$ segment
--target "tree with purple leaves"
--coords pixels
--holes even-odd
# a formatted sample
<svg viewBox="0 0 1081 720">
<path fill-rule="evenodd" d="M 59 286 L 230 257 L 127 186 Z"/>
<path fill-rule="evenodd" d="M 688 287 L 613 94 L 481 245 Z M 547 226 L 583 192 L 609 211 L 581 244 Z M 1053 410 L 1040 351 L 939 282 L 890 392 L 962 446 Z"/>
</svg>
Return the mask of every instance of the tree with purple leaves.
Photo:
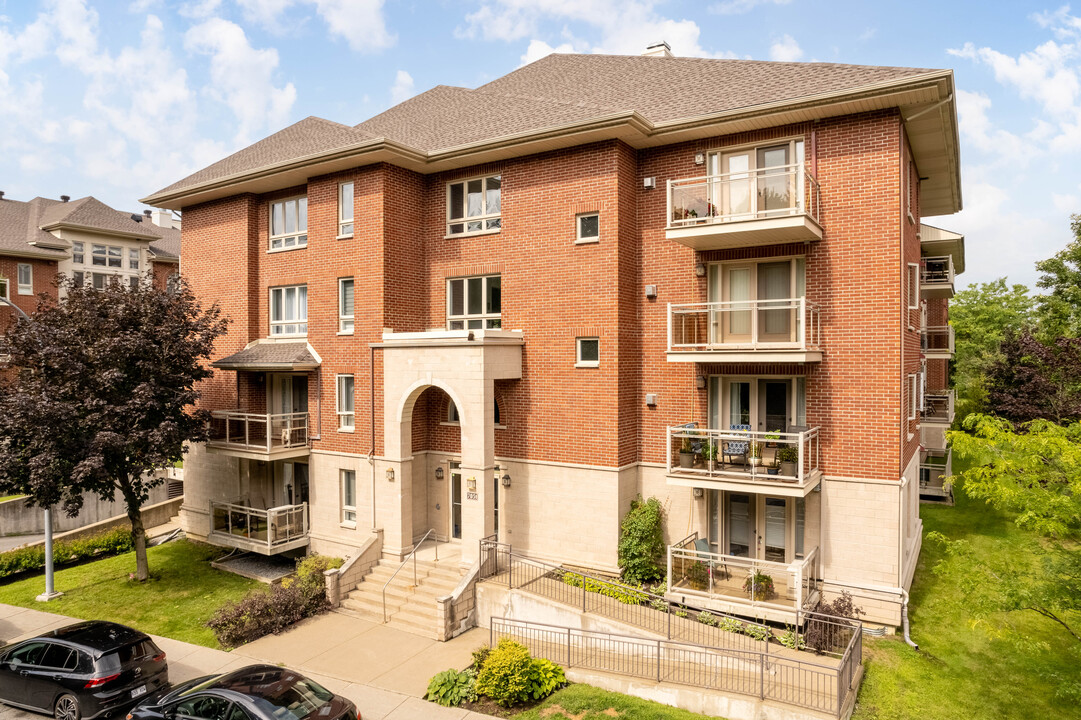
<svg viewBox="0 0 1081 720">
<path fill-rule="evenodd" d="M 101 291 L 61 281 L 60 300 L 43 294 L 30 320 L 20 319 L 0 341 L 0 351 L 10 355 L 13 372 L 0 385 L 0 494 L 25 494 L 29 503 L 41 507 L 59 506 L 71 517 L 80 512 L 84 493 L 93 493 L 106 500 L 122 497 L 131 526 L 136 555 L 136 578 L 143 582 L 149 575 L 141 508 L 153 488 L 165 481 L 158 471 L 182 459 L 186 443 L 206 440 L 208 413 L 194 408 L 198 395 L 195 385 L 212 374 L 205 363 L 227 324 L 216 304 L 204 310 L 184 281 L 168 291 L 154 287 L 149 276 L 134 289 L 115 281 Z"/>
<path fill-rule="evenodd" d="M 1046 343 L 1041 341 L 1032 330 L 1026 328 L 1018 331 L 1008 330 L 999 348 L 999 357 L 992 363 L 986 378 L 987 404 L 991 412 L 1016 424 L 1038 419 L 1061 423 L 1081 418 L 1081 337 L 1058 337 Z"/>
</svg>

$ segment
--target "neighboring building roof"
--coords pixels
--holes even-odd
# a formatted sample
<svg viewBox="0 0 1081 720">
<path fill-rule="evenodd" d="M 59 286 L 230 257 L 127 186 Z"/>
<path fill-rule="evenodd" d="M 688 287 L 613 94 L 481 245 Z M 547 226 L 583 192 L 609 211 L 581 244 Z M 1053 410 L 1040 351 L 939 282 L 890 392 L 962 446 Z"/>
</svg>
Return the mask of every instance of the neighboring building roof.
<svg viewBox="0 0 1081 720">
<path fill-rule="evenodd" d="M 271 341 L 255 341 L 240 351 L 213 362 L 212 366 L 219 369 L 261 371 L 288 370 L 312 370 L 320 365 L 320 361 L 306 341 Z"/>
<path fill-rule="evenodd" d="M 280 185 L 305 183 L 307 176 L 349 167 L 344 156 L 351 153 L 352 166 L 384 160 L 428 172 L 486 161 L 480 149 L 520 142 L 519 152 L 536 152 L 541 138 L 548 138 L 549 149 L 616 136 L 638 147 L 678 141 L 677 129 L 699 138 L 742 129 L 729 124 L 721 131 L 718 126 L 738 116 L 757 119 L 747 128 L 771 125 L 763 116 L 776 113 L 778 123 L 884 107 L 932 108 L 944 98 L 949 107 L 936 121 L 940 138 L 933 147 L 916 149 L 935 157 L 956 157 L 952 72 L 919 68 L 664 57 L 553 54 L 476 89 L 438 86 L 351 128 L 312 116 L 153 194 L 143 202 L 173 208 L 241 192 L 265 192 L 273 187 L 267 177 L 276 176 Z M 950 201 L 960 207 L 959 170 L 946 160 L 932 171 L 949 174 Z M 565 138 L 561 145 L 550 142 L 553 136 Z M 502 149 L 503 158 L 514 154 Z"/>
<path fill-rule="evenodd" d="M 68 256 L 70 247 L 68 242 L 53 235 L 49 230 L 70 228 L 151 242 L 151 253 L 164 260 L 178 260 L 180 251 L 180 230 L 159 227 L 142 215 L 115 210 L 93 197 L 89 196 L 68 202 L 39 197 L 26 202 L 0 198 L 0 255 L 12 255 L 60 260 Z"/>
</svg>

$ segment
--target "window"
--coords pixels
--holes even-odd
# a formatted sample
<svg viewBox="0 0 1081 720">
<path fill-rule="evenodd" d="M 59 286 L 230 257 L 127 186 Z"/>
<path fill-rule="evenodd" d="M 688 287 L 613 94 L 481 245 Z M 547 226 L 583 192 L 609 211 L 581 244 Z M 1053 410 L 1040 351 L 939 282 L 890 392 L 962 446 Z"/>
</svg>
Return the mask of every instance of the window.
<svg viewBox="0 0 1081 720">
<path fill-rule="evenodd" d="M 599 367 L 599 338 L 577 338 L 577 352 L 576 367 Z"/>
<path fill-rule="evenodd" d="M 129 285 L 129 289 L 133 290 L 137 290 L 139 286 L 139 278 L 136 276 L 129 276 L 128 281 Z"/>
<path fill-rule="evenodd" d="M 106 266 L 106 246 L 102 245 L 96 245 L 92 245 L 92 264 L 95 266 Z"/>
<path fill-rule="evenodd" d="M 356 473 L 352 470 L 340 470 L 341 486 L 341 492 L 342 512 L 341 517 L 342 523 L 346 523 L 355 524 L 357 515 L 356 508 Z"/>
<path fill-rule="evenodd" d="M 140 264 L 139 249 L 129 249 L 129 269 L 138 271 L 140 268 Z"/>
<path fill-rule="evenodd" d="M 448 329 L 497 329 L 501 327 L 501 277 L 497 275 L 489 276 L 453 279 L 448 281 Z"/>
<path fill-rule="evenodd" d="M 448 184 L 447 195 L 447 235 L 453 235 L 497 231 L 501 228 L 501 176 L 496 175 L 487 177 L 471 179 Z"/>
<path fill-rule="evenodd" d="M 350 182 L 339 184 L 339 193 L 338 197 L 339 209 L 339 222 L 338 237 L 348 237 L 353 235 L 354 231 L 354 184 Z"/>
<path fill-rule="evenodd" d="M 92 273 L 92 287 L 97 290 L 102 290 L 106 287 L 109 275 L 100 273 Z"/>
<path fill-rule="evenodd" d="M 453 400 L 448 400 L 448 409 L 446 422 L 455 424 L 460 423 L 460 416 L 457 407 Z M 494 425 L 498 426 L 502 426 L 501 419 L 500 407 L 497 399 L 493 401 L 494 421 Z"/>
<path fill-rule="evenodd" d="M 594 213 L 577 216 L 577 243 L 589 243 L 599 241 L 599 214 Z"/>
<path fill-rule="evenodd" d="M 116 246 L 108 246 L 95 244 L 91 246 L 92 250 L 92 264 L 95 266 L 117 268 L 123 268 L 123 248 Z"/>
<path fill-rule="evenodd" d="M 73 271 L 73 279 L 75 287 L 83 287 L 85 280 L 85 275 L 83 271 Z"/>
<path fill-rule="evenodd" d="M 271 288 L 271 301 L 270 324 L 271 336 L 307 335 L 307 288 L 305 284 L 299 286 Z"/>
<path fill-rule="evenodd" d="M 908 420 L 911 421 L 915 420 L 917 415 L 917 374 L 908 374 Z"/>
<path fill-rule="evenodd" d="M 180 287 L 180 274 L 174 272 L 169 275 L 166 281 L 166 289 L 168 293 L 172 294 L 177 292 Z"/>
<path fill-rule="evenodd" d="M 919 264 L 915 263 L 909 263 L 907 267 L 906 289 L 907 297 L 907 309 L 912 310 L 919 309 Z"/>
<path fill-rule="evenodd" d="M 339 281 L 339 333 L 352 333 L 354 329 L 354 282 L 353 278 L 341 278 Z"/>
<path fill-rule="evenodd" d="M 272 203 L 270 215 L 270 246 L 271 250 L 305 247 L 307 243 L 307 197 L 299 197 Z"/>
<path fill-rule="evenodd" d="M 72 260 L 73 264 L 84 264 L 84 242 L 72 242 Z"/>
<path fill-rule="evenodd" d="M 114 246 L 108 246 L 108 267 L 113 268 L 122 268 L 122 248 Z"/>
<path fill-rule="evenodd" d="M 339 426 L 339 431 L 353 431 L 355 423 L 354 396 L 354 375 L 337 375 L 337 411 Z"/>
<path fill-rule="evenodd" d="M 18 295 L 33 295 L 33 287 L 32 266 L 29 264 L 20 263 L 17 268 L 18 282 Z"/>
<path fill-rule="evenodd" d="M 0 277 L 0 299 L 10 300 L 10 293 L 9 280 L 6 278 Z"/>
</svg>

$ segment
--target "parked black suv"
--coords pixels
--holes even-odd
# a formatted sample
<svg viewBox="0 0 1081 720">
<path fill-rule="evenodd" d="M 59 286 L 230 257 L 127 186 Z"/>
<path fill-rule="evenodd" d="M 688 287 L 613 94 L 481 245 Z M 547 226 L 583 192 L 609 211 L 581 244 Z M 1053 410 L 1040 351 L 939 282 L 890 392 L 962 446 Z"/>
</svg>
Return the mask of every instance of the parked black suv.
<svg viewBox="0 0 1081 720">
<path fill-rule="evenodd" d="M 127 714 L 127 720 L 362 720 L 353 702 L 331 692 L 312 680 L 290 669 L 272 665 L 251 665 L 224 674 L 206 676 L 187 681 L 155 696 L 149 696 Z"/>
<path fill-rule="evenodd" d="M 90 621 L 61 628 L 0 649 L 0 702 L 31 710 L 53 714 L 56 720 L 87 720 L 129 707 L 141 698 L 168 686 L 168 672 L 165 653 L 144 633 L 112 622 Z"/>
</svg>

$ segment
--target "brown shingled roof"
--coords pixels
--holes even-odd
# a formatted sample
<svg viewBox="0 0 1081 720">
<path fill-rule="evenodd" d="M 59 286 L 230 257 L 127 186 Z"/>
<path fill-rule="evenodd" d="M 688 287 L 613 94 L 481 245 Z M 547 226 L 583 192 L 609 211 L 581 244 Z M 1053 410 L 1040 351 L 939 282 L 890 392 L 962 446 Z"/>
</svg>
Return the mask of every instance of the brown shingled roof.
<svg viewBox="0 0 1081 720">
<path fill-rule="evenodd" d="M 61 259 L 67 255 L 66 251 L 35 246 L 31 242 L 57 243 L 57 239 L 47 232 L 40 230 L 40 217 L 53 204 L 60 204 L 60 201 L 49 200 L 41 197 L 37 197 L 28 202 L 23 202 L 0 198 L 0 254 L 14 254 L 54 259 Z"/>
<path fill-rule="evenodd" d="M 238 352 L 213 362 L 212 366 L 220 369 L 241 370 L 292 369 L 300 370 L 313 369 L 321 363 L 312 354 L 306 341 L 288 342 L 271 341 L 273 342 L 256 342 Z"/>
<path fill-rule="evenodd" d="M 573 123 L 602 120 L 614 114 L 636 113 L 652 124 L 670 123 L 728 111 L 736 111 L 817 96 L 859 90 L 936 71 L 915 68 L 667 57 L 553 54 L 473 90 L 440 85 L 352 128 L 311 116 L 153 194 L 151 198 L 178 193 L 195 187 L 371 140 L 386 140 L 430 154 L 461 146 L 547 130 Z"/>
<path fill-rule="evenodd" d="M 71 202 L 54 204 L 43 213 L 39 221 L 40 227 L 62 226 L 66 225 L 92 228 L 108 232 L 122 233 L 152 240 L 160 236 L 155 230 L 159 229 L 151 223 L 133 220 L 131 214 L 118 211 L 106 205 L 95 198 L 89 196 Z"/>
</svg>

